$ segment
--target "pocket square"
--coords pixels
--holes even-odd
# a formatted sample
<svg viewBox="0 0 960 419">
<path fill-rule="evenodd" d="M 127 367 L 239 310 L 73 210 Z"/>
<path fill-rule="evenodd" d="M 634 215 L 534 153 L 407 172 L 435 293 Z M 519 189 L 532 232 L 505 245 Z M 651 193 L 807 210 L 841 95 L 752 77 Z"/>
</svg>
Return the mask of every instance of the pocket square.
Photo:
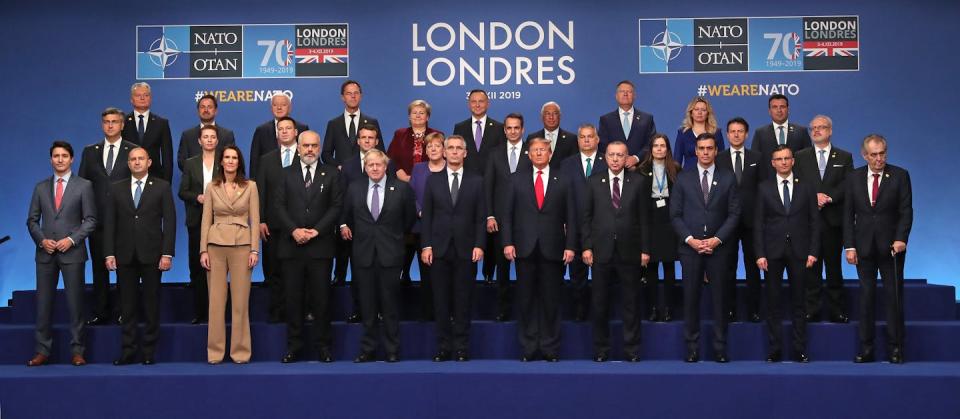
<svg viewBox="0 0 960 419">
<path fill-rule="evenodd" d="M 844 167 L 844 165 L 842 164 L 835 164 L 831 167 Z"/>
<path fill-rule="evenodd" d="M 758 163 L 753 163 L 748 166 L 752 167 L 758 165 L 756 164 Z"/>
</svg>

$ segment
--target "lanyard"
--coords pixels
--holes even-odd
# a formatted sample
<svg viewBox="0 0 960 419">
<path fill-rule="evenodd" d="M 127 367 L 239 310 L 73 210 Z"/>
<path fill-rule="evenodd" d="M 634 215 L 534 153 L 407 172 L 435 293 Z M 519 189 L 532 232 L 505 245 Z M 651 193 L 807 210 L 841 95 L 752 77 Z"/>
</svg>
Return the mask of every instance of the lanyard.
<svg viewBox="0 0 960 419">
<path fill-rule="evenodd" d="M 656 173 L 654 173 L 654 178 L 656 179 L 657 183 L 657 187 L 659 191 L 659 194 L 662 195 L 663 193 L 664 188 L 666 185 L 666 172 L 664 168 L 663 176 L 661 177 L 657 177 Z"/>
</svg>

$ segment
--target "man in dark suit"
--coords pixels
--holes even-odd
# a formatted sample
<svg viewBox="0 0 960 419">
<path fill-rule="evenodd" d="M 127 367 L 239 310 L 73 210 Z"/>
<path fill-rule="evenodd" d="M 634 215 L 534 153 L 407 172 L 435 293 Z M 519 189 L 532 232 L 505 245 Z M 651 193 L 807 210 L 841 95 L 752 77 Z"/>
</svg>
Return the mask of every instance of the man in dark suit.
<svg viewBox="0 0 960 419">
<path fill-rule="evenodd" d="M 218 144 L 217 151 L 221 152 L 226 145 L 235 144 L 234 134 L 232 130 L 216 124 L 215 120 L 218 108 L 218 103 L 214 95 L 206 94 L 197 102 L 197 108 L 200 124 L 183 131 L 181 135 L 177 155 L 177 162 L 179 170 L 184 171 L 184 162 L 189 158 L 201 154 L 202 150 L 199 140 L 200 136 L 200 131 L 203 126 L 210 125 L 215 127 L 218 139 Z"/>
<path fill-rule="evenodd" d="M 336 166 L 319 164 L 320 146 L 320 135 L 313 131 L 307 131 L 300 135 L 298 143 L 299 162 L 282 169 L 281 179 L 273 188 L 271 221 L 278 233 L 272 237 L 277 241 L 279 257 L 283 262 L 281 270 L 286 296 L 287 352 L 281 361 L 287 363 L 299 361 L 304 344 L 302 333 L 304 325 L 303 297 L 309 292 L 315 315 L 311 336 L 321 362 L 332 362 L 331 345 L 331 331 L 328 301 L 330 283 L 327 275 L 335 253 L 335 234 L 342 203 L 342 195 L 339 175 Z"/>
<path fill-rule="evenodd" d="M 697 362 L 699 358 L 700 314 L 700 295 L 704 274 L 710 279 L 712 288 L 713 345 L 715 361 L 723 363 L 728 361 L 726 349 L 727 324 L 723 297 L 726 284 L 730 279 L 730 248 L 741 212 L 735 175 L 731 172 L 716 167 L 715 161 L 717 153 L 716 141 L 712 133 L 703 133 L 697 138 L 696 151 L 698 162 L 694 170 L 685 170 L 680 173 L 671 193 L 670 208 L 672 224 L 677 235 L 685 245 L 681 245 L 679 249 L 684 291 L 685 340 L 687 345 L 686 362 Z"/>
<path fill-rule="evenodd" d="M 124 124 L 124 113 L 119 109 L 110 107 L 101 113 L 101 123 L 104 134 L 104 140 L 86 146 L 82 153 L 78 175 L 92 183 L 96 201 L 96 217 L 99 221 L 96 228 L 88 237 L 90 256 L 94 261 L 92 265 L 94 297 L 94 304 L 92 316 L 87 322 L 88 325 L 98 325 L 110 323 L 115 317 L 109 302 L 110 274 L 103 262 L 105 258 L 103 251 L 103 218 L 104 212 L 110 201 L 110 184 L 129 177 L 129 170 L 125 162 L 129 151 L 137 146 L 133 143 L 122 139 L 121 134 Z"/>
<path fill-rule="evenodd" d="M 376 127 L 377 137 L 377 149 L 384 151 L 383 141 L 380 127 L 377 119 L 370 115 L 361 112 L 359 108 L 362 98 L 362 89 L 358 81 L 352 80 L 346 80 L 341 85 L 340 93 L 344 106 L 344 111 L 328 121 L 324 137 L 321 158 L 325 164 L 332 164 L 340 168 L 346 160 L 351 158 L 360 152 L 357 143 L 357 134 L 360 126 L 368 124 Z"/>
<path fill-rule="evenodd" d="M 151 163 L 148 154 L 142 147 L 130 150 L 127 161 L 131 176 L 127 179 L 114 183 L 111 187 L 111 203 L 106 207 L 104 248 L 107 269 L 118 272 L 118 282 L 121 295 L 121 315 L 125 320 L 122 326 L 122 352 L 120 358 L 114 361 L 114 365 L 125 365 L 135 362 L 138 350 L 137 337 L 139 325 L 140 287 L 141 279 L 143 284 L 143 312 L 145 316 L 145 328 L 141 343 L 143 365 L 155 364 L 155 354 L 160 328 L 159 308 L 161 273 L 171 268 L 174 254 L 176 227 L 176 213 L 170 185 L 166 180 L 149 177 L 148 172 Z"/>
<path fill-rule="evenodd" d="M 133 106 L 133 111 L 127 114 L 122 133 L 123 138 L 145 149 L 149 154 L 150 159 L 155 162 L 150 169 L 150 174 L 170 182 L 173 175 L 173 151 L 171 131 L 168 120 L 151 111 L 152 97 L 150 85 L 144 82 L 137 82 L 131 86 L 131 102 Z"/>
<path fill-rule="evenodd" d="M 487 166 L 483 173 L 483 186 L 487 211 L 486 222 L 487 239 L 485 249 L 484 277 L 488 284 L 493 284 L 493 271 L 488 272 L 488 266 L 496 266 L 497 300 L 497 308 L 496 321 L 505 321 L 510 317 L 511 311 L 509 290 L 510 270 L 510 261 L 505 258 L 502 251 L 503 246 L 501 229 L 502 216 L 499 212 L 505 202 L 507 193 L 510 189 L 510 178 L 513 173 L 529 169 L 531 165 L 525 149 L 526 145 L 522 141 L 524 120 L 522 115 L 513 112 L 504 119 L 504 131 L 507 141 L 492 148 L 486 160 Z"/>
<path fill-rule="evenodd" d="M 207 280 L 207 272 L 200 263 L 200 242 L 201 238 L 200 229 L 206 187 L 212 180 L 213 174 L 218 172 L 221 153 L 219 149 L 218 128 L 207 124 L 200 131 L 199 143 L 201 147 L 201 153 L 187 159 L 184 164 L 178 195 L 184 203 L 185 215 L 185 224 L 188 234 L 188 251 L 190 286 L 192 290 L 194 301 L 194 316 L 191 320 L 191 324 L 205 323 L 208 318 L 209 302 Z M 205 159 L 212 160 L 209 172 L 205 165 Z"/>
<path fill-rule="evenodd" d="M 271 98 L 271 111 L 273 115 L 273 119 L 262 124 L 256 128 L 251 142 L 249 179 L 256 179 L 260 165 L 260 158 L 265 154 L 278 148 L 277 124 L 281 118 L 290 116 L 292 105 L 290 97 L 282 93 L 278 93 Z M 309 130 L 309 126 L 298 122 L 296 125 L 297 132 L 304 132 Z"/>
<path fill-rule="evenodd" d="M 487 93 L 480 89 L 473 89 L 468 96 L 468 103 L 471 113 L 471 117 L 456 124 L 452 134 L 462 136 L 466 141 L 468 150 L 472 153 L 465 159 L 465 168 L 481 174 L 487 166 L 487 159 L 494 148 L 506 141 L 503 124 L 489 117 L 487 113 L 489 105 L 489 99 Z M 484 262 L 484 275 L 488 277 L 493 275 L 494 263 Z"/>
<path fill-rule="evenodd" d="M 558 169 L 564 160 L 577 152 L 577 136 L 570 132 L 560 128 L 561 113 L 559 105 L 555 102 L 551 101 L 544 104 L 541 109 L 541 118 L 544 128 L 527 136 L 526 140 L 528 141 L 533 138 L 544 138 L 551 142 L 552 155 L 550 164 L 552 168 Z M 523 150 L 526 151 L 526 142 Z"/>
<path fill-rule="evenodd" d="M 400 270 L 405 258 L 405 246 L 403 238 L 416 221 L 416 209 L 414 193 L 408 184 L 386 175 L 389 158 L 380 150 L 371 150 L 366 153 L 364 164 L 367 177 L 356 180 L 349 185 L 345 199 L 340 230 L 343 240 L 353 240 L 351 263 L 353 279 L 359 287 L 364 332 L 360 352 L 353 362 L 369 362 L 374 360 L 382 324 L 377 318 L 378 309 L 382 316 L 383 342 L 387 362 L 399 361 L 399 310 Z"/>
<path fill-rule="evenodd" d="M 774 150 L 771 163 L 776 173 L 775 177 L 761 182 L 756 193 L 754 242 L 757 267 L 765 272 L 767 296 L 767 319 L 769 346 L 767 362 L 778 362 L 782 360 L 782 328 L 780 294 L 784 269 L 787 271 L 792 297 L 793 360 L 804 363 L 809 361 L 806 351 L 806 325 L 804 291 L 804 282 L 819 255 L 819 229 L 820 225 L 815 189 L 812 183 L 795 178 L 793 171 L 794 163 L 793 152 L 785 145 L 780 145 Z"/>
<path fill-rule="evenodd" d="M 278 242 L 286 239 L 287 234 L 282 231 L 275 217 L 274 192 L 280 187 L 283 180 L 283 169 L 298 165 L 300 160 L 297 144 L 298 133 L 296 120 L 284 115 L 277 120 L 277 138 L 279 142 L 278 148 L 261 156 L 260 167 L 256 180 L 258 188 L 261 212 L 260 219 L 260 233 L 264 255 L 263 260 L 264 282 L 270 291 L 269 304 L 269 321 L 275 323 L 285 318 L 285 295 L 284 286 L 286 282 L 281 279 L 279 252 Z"/>
<path fill-rule="evenodd" d="M 469 152 L 462 137 L 453 135 L 444 141 L 444 155 L 447 165 L 445 171 L 428 176 L 423 199 L 421 222 L 421 258 L 426 265 L 431 266 L 434 305 L 438 343 L 438 351 L 433 360 L 439 363 L 453 358 L 461 362 L 469 360 L 469 348 L 471 303 L 476 274 L 476 263 L 482 259 L 486 242 L 485 219 L 488 214 L 483 189 L 483 176 L 463 169 L 463 160 Z"/>
<path fill-rule="evenodd" d="M 549 167 L 551 152 L 549 144 L 545 139 L 535 138 L 530 141 L 529 154 L 532 165 L 530 170 L 519 171 L 511 175 L 511 186 L 504 204 L 502 234 L 504 246 L 503 252 L 508 260 L 516 260 L 517 272 L 517 301 L 520 312 L 518 328 L 519 339 L 523 353 L 521 360 L 525 362 L 533 360 L 540 356 L 551 363 L 559 360 L 560 338 L 560 293 L 563 280 L 563 266 L 573 261 L 578 245 L 578 225 L 572 180 L 563 174 L 554 172 Z"/>
<path fill-rule="evenodd" d="M 737 117 L 727 122 L 727 134 L 730 144 L 730 149 L 719 152 L 716 162 L 717 167 L 734 173 L 737 184 L 737 195 L 740 202 L 741 212 L 730 247 L 729 278 L 725 299 L 727 322 L 734 322 L 737 304 L 736 285 L 738 242 L 742 245 L 744 267 L 746 278 L 745 309 L 746 319 L 752 322 L 760 322 L 760 273 L 757 267 L 753 234 L 754 224 L 753 213 L 757 185 L 766 171 L 760 161 L 760 153 L 745 148 L 746 135 L 749 131 L 749 125 L 743 118 Z"/>
<path fill-rule="evenodd" d="M 617 84 L 615 96 L 618 106 L 616 110 L 600 117 L 598 133 L 600 140 L 599 151 L 603 153 L 607 144 L 614 141 L 621 141 L 627 144 L 630 155 L 626 163 L 626 168 L 631 169 L 639 164 L 643 159 L 643 154 L 648 147 L 648 143 L 656 132 L 656 128 L 653 116 L 634 107 L 635 87 L 631 81 L 623 80 Z"/>
<path fill-rule="evenodd" d="M 605 362 L 609 359 L 610 344 L 609 315 L 611 294 L 609 288 L 618 279 L 620 283 L 623 312 L 624 359 L 630 362 L 640 361 L 641 327 L 641 312 L 638 301 L 641 272 L 649 261 L 649 234 L 646 201 L 641 193 L 642 184 L 639 173 L 623 170 L 628 154 L 626 143 L 615 141 L 607 145 L 605 154 L 608 171 L 591 176 L 587 181 L 581 228 L 582 259 L 585 264 L 592 267 L 595 272 L 592 292 L 594 362 Z"/>
<path fill-rule="evenodd" d="M 598 150 L 599 141 L 594 125 L 586 123 L 581 125 L 578 129 L 578 152 L 564 159 L 560 166 L 560 172 L 566 175 L 571 181 L 577 206 L 577 218 L 582 219 L 586 203 L 586 192 L 587 178 L 596 173 L 603 173 L 607 171 L 607 166 L 603 156 Z M 586 319 L 587 309 L 589 302 L 587 288 L 588 266 L 584 264 L 579 253 L 569 265 L 570 283 L 572 290 L 574 313 L 574 321 L 581 322 Z"/>
<path fill-rule="evenodd" d="M 887 328 L 888 359 L 892 363 L 904 363 L 903 266 L 908 238 L 912 227 L 913 218 L 911 181 L 907 170 L 887 163 L 887 141 L 882 135 L 870 134 L 863 141 L 860 153 L 868 164 L 847 175 L 843 225 L 844 233 L 843 239 L 847 262 L 856 265 L 861 287 L 859 336 L 860 348 L 854 362 L 873 362 L 874 355 L 876 275 L 879 270 L 884 286 Z"/>
<path fill-rule="evenodd" d="M 826 269 L 826 294 L 828 318 L 834 323 L 845 323 L 849 321 L 843 300 L 844 293 L 841 260 L 843 233 L 843 210 L 846 193 L 845 180 L 849 173 L 853 171 L 853 163 L 852 154 L 832 145 L 832 121 L 828 116 L 819 115 L 812 119 L 810 126 L 814 146 L 796 152 L 796 175 L 804 182 L 815 185 L 817 192 L 817 202 L 820 209 L 820 256 L 806 281 L 806 311 L 808 321 L 819 321 L 821 309 L 821 273 Z"/>
<path fill-rule="evenodd" d="M 770 161 L 773 150 L 779 145 L 787 144 L 794 153 L 811 146 L 811 140 L 805 126 L 788 122 L 789 112 L 789 99 L 783 94 L 774 94 L 768 98 L 768 112 L 772 119 L 772 123 L 758 128 L 754 133 L 751 149 L 760 152 L 762 162 Z M 773 168 L 763 165 L 766 171 L 765 178 L 772 178 L 774 174 Z"/>
<path fill-rule="evenodd" d="M 55 175 L 41 181 L 36 185 L 31 198 L 27 221 L 28 230 L 36 246 L 37 316 L 35 332 L 36 354 L 28 361 L 27 366 L 38 366 L 46 364 L 52 349 L 51 325 L 53 304 L 59 276 L 62 272 L 70 317 L 72 364 L 76 366 L 85 365 L 83 338 L 83 294 L 85 267 L 87 256 L 84 240 L 94 231 L 96 223 L 95 195 L 90 181 L 71 174 L 71 165 L 74 159 L 72 146 L 67 142 L 55 141 L 50 149 L 50 161 Z"/>
</svg>

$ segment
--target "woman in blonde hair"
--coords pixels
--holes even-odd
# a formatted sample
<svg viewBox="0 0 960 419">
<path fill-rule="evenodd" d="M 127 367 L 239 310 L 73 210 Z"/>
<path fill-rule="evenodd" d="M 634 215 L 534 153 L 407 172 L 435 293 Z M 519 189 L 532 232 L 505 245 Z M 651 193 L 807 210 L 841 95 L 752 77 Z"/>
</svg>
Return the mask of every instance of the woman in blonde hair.
<svg viewBox="0 0 960 419">
<path fill-rule="evenodd" d="M 696 164 L 697 160 L 695 153 L 697 136 L 705 132 L 712 133 L 716 136 L 717 149 L 718 153 L 725 148 L 722 132 L 718 127 L 715 113 L 711 105 L 705 98 L 698 96 L 691 100 L 688 104 L 683 122 L 677 133 L 673 156 L 675 161 L 683 168 L 687 168 Z"/>
</svg>

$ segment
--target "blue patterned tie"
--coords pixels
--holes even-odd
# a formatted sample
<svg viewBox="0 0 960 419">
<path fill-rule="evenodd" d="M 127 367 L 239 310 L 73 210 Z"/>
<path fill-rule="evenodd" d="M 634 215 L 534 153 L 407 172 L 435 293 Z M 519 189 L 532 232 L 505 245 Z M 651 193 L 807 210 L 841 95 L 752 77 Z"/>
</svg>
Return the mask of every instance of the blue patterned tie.
<svg viewBox="0 0 960 419">
<path fill-rule="evenodd" d="M 291 163 L 291 157 L 292 153 L 290 149 L 288 148 L 284 150 L 284 157 L 283 162 L 282 164 L 284 168 L 288 167 Z"/>
<path fill-rule="evenodd" d="M 141 199 L 142 193 L 142 181 L 137 179 L 136 184 L 137 186 L 135 190 L 133 200 L 134 198 L 134 203 L 136 208 L 139 208 L 139 204 Z"/>
</svg>

